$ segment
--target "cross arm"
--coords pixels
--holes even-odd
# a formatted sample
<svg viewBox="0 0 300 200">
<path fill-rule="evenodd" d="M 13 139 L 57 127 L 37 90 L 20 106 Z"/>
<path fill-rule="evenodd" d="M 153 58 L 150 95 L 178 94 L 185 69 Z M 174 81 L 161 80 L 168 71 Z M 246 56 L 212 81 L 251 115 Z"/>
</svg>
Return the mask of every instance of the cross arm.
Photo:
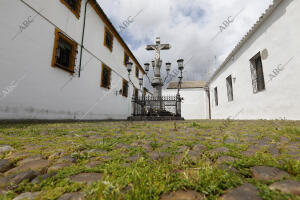
<svg viewBox="0 0 300 200">
<path fill-rule="evenodd" d="M 155 50 L 156 49 L 156 45 L 148 45 L 146 46 L 146 50 L 149 50 L 147 51 L 151 50 Z"/>
<path fill-rule="evenodd" d="M 171 49 L 171 45 L 169 44 L 161 44 L 162 47 L 161 50 L 167 50 Z"/>
</svg>

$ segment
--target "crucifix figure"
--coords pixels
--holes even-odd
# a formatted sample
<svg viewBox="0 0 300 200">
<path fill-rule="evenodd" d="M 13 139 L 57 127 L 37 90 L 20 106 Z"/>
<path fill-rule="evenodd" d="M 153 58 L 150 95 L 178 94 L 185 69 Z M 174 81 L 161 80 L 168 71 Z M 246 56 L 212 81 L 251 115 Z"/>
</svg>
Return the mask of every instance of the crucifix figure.
<svg viewBox="0 0 300 200">
<path fill-rule="evenodd" d="M 162 95 L 162 88 L 163 84 L 160 73 L 160 69 L 162 64 L 162 62 L 160 58 L 160 51 L 163 50 L 168 50 L 172 47 L 171 46 L 170 44 L 161 44 L 160 41 L 160 37 L 157 37 L 156 40 L 156 44 L 154 45 L 147 45 L 146 50 L 151 51 L 155 50 L 154 72 L 154 77 L 152 81 L 152 85 L 154 89 L 154 97 L 161 97 Z"/>
</svg>

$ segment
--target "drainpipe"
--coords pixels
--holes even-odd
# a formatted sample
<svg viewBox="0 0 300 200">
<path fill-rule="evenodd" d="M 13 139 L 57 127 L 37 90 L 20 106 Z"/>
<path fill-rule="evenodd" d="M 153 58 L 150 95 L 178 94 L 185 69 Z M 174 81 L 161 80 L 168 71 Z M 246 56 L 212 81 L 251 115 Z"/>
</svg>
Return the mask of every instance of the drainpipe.
<svg viewBox="0 0 300 200">
<path fill-rule="evenodd" d="M 88 4 L 90 0 L 86 0 L 88 1 L 85 3 L 84 17 L 83 26 L 82 37 L 81 44 L 80 55 L 79 70 L 78 77 L 80 77 L 81 72 L 82 58 L 82 54 L 84 46 L 83 47 L 84 39 L 85 32 L 86 16 L 87 4 Z"/>
<path fill-rule="evenodd" d="M 206 87 L 205 88 L 207 94 L 209 106 L 209 118 L 211 121 L 211 107 L 210 94 L 210 89 L 208 86 Z"/>
</svg>

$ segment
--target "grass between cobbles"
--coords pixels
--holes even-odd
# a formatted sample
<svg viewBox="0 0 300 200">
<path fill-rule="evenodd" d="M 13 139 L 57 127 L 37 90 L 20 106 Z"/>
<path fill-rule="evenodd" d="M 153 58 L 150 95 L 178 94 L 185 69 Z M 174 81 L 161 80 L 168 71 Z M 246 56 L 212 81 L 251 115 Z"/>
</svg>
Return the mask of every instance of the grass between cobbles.
<svg viewBox="0 0 300 200">
<path fill-rule="evenodd" d="M 41 155 L 46 159 L 61 151 L 66 155 L 70 154 L 77 159 L 77 163 L 58 171 L 56 175 L 45 180 L 38 184 L 34 184 L 24 181 L 0 199 L 12 199 L 21 193 L 41 191 L 39 199 L 55 200 L 64 193 L 82 191 L 88 200 L 116 200 L 123 199 L 133 200 L 154 199 L 158 200 L 162 194 L 181 189 L 190 189 L 204 194 L 207 199 L 217 199 L 229 190 L 247 182 L 254 184 L 259 189 L 259 194 L 263 200 L 280 199 L 297 199 L 297 197 L 290 194 L 283 194 L 278 191 L 271 191 L 268 186 L 274 182 L 258 181 L 252 178 L 250 167 L 263 165 L 276 167 L 290 173 L 291 179 L 300 181 L 300 162 L 288 153 L 287 145 L 299 145 L 300 133 L 300 122 L 280 121 L 239 121 L 225 120 L 226 121 L 205 121 L 163 122 L 112 122 L 37 124 L 0 124 L 0 145 L 11 145 L 18 152 L 26 152 L 32 155 Z M 269 144 L 277 144 L 281 154 L 273 157 L 268 151 L 268 145 L 261 148 L 252 156 L 245 156 L 241 153 L 246 150 L 257 141 L 267 139 Z M 90 185 L 70 182 L 69 176 L 87 172 L 103 173 L 103 179 Z M 178 161 L 176 157 L 179 148 L 185 146 L 191 148 L 197 144 L 203 144 L 206 148 L 195 163 L 190 160 L 188 148 L 182 154 L 182 160 Z M 232 173 L 218 168 L 216 162 L 219 157 L 225 155 L 234 157 L 238 160 L 226 163 L 236 169 L 239 173 Z M 143 147 L 139 146 L 139 142 L 150 145 L 154 151 L 167 153 L 171 155 L 159 160 L 152 160 L 149 154 Z M 226 153 L 211 154 L 209 151 L 219 147 L 225 147 L 230 150 Z M 86 164 L 94 160 L 103 161 L 97 166 L 89 169 Z M 288 143 L 279 143 L 282 136 L 289 139 Z M 139 156 L 131 163 L 127 158 L 133 156 Z M 12 154 L 2 154 L 0 158 L 9 158 Z M 228 143 L 226 139 L 236 139 L 238 142 Z M 16 163 L 20 158 L 10 158 Z M 52 161 L 54 164 L 58 157 L 54 157 Z M 119 143 L 126 147 L 118 147 Z"/>
</svg>

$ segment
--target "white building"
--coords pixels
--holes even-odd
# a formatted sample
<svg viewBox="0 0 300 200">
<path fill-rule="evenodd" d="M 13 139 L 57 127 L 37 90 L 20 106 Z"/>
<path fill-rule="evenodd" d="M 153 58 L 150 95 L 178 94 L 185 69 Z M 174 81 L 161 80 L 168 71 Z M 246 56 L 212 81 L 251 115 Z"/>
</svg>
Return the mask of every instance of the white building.
<svg viewBox="0 0 300 200">
<path fill-rule="evenodd" d="M 202 81 L 184 81 L 186 82 L 182 82 L 180 93 L 181 97 L 183 97 L 183 100 L 181 106 L 181 114 L 183 118 L 187 120 L 198 119 L 208 119 L 209 117 L 209 111 L 208 98 L 207 94 L 205 90 L 206 83 Z M 173 82 L 171 83 L 170 83 L 167 89 L 163 91 L 163 95 L 169 95 L 176 96 L 178 89 L 177 91 L 178 86 L 178 82 Z"/>
<path fill-rule="evenodd" d="M 131 79 L 136 88 L 139 88 L 138 77 L 144 74 L 144 70 L 98 4 L 96 0 L 49 0 L 45 1 L 35 0 L 0 0 L 0 17 L 1 21 L 0 36 L 0 63 L 1 67 L 0 80 L 0 119 L 82 119 L 87 120 L 98 119 L 126 119 L 131 113 L 131 96 L 136 89 L 130 84 L 125 64 L 130 59 L 134 64 Z"/>
<path fill-rule="evenodd" d="M 299 120 L 300 118 L 300 52 L 300 26 L 298 25 L 300 20 L 300 0 L 275 0 L 265 13 L 230 54 L 225 61 L 209 80 L 208 85 L 210 90 L 211 108 L 211 113 L 212 119 L 224 119 L 229 117 L 233 119 L 282 119 Z"/>
</svg>

